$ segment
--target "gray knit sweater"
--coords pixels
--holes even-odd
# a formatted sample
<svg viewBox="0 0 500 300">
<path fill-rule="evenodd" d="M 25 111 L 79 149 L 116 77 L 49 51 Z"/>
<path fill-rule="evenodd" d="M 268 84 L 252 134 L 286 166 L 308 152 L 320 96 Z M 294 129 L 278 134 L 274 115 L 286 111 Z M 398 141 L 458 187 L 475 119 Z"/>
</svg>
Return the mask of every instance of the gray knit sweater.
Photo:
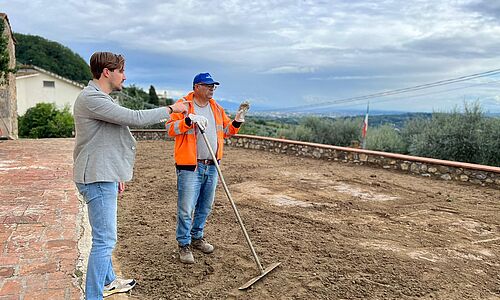
<svg viewBox="0 0 500 300">
<path fill-rule="evenodd" d="M 108 94 L 104 93 L 94 81 L 90 81 L 78 96 L 74 105 L 74 116 L 76 135 L 76 140 L 73 157 L 74 161 L 73 178 L 76 183 L 89 183 L 102 181 L 107 182 L 124 182 L 132 179 L 134 160 L 135 160 L 136 142 L 131 133 L 128 126 L 140 126 L 162 122 L 169 119 L 168 109 L 166 107 L 147 110 L 130 110 L 119 105 Z"/>
</svg>

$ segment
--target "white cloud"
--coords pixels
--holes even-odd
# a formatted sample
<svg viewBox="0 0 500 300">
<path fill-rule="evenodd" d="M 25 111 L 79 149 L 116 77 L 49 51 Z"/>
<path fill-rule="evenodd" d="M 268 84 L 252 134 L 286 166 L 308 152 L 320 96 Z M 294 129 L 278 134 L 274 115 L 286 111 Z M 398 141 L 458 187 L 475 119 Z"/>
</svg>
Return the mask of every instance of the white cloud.
<svg viewBox="0 0 500 300">
<path fill-rule="evenodd" d="M 263 72 L 263 73 L 268 74 L 284 74 L 303 73 L 312 73 L 314 72 L 314 68 L 310 67 L 292 66 L 279 66 L 281 67 L 276 67 Z"/>
<path fill-rule="evenodd" d="M 251 90 L 252 86 L 247 84 L 226 92 L 236 94 L 236 90 L 260 100 L 283 95 L 283 104 L 306 99 L 332 98 L 331 90 L 324 86 L 315 85 L 322 81 L 342 81 L 342 86 L 334 86 L 345 95 L 358 95 L 363 92 L 370 93 L 459 76 L 492 69 L 499 65 L 500 40 L 493 38 L 500 35 L 499 7 L 487 1 L 468 0 L 418 1 L 368 1 L 316 0 L 294 1 L 285 0 L 269 1 L 228 0 L 210 3 L 199 0 L 142 1 L 122 0 L 99 1 L 93 0 L 42 0 L 32 1 L 10 0 L 2 2 L 2 9 L 8 14 L 14 31 L 39 35 L 65 44 L 101 46 L 107 50 L 135 53 L 167 63 L 172 59 L 171 68 L 183 78 L 191 77 L 185 73 L 198 68 L 216 68 L 227 75 L 229 85 L 239 85 L 237 78 L 247 78 L 250 74 L 259 85 L 259 91 Z M 145 82 L 158 79 L 154 86 L 164 86 L 163 80 L 172 80 L 161 70 L 152 70 L 154 76 L 132 64 L 128 70 L 138 71 L 132 78 Z M 290 76 L 302 83 L 308 82 L 312 86 L 289 87 Z M 188 87 L 186 80 L 171 88 L 178 90 Z M 285 88 L 291 93 L 290 98 L 282 94 Z M 155 68 L 151 62 L 146 68 Z"/>
</svg>

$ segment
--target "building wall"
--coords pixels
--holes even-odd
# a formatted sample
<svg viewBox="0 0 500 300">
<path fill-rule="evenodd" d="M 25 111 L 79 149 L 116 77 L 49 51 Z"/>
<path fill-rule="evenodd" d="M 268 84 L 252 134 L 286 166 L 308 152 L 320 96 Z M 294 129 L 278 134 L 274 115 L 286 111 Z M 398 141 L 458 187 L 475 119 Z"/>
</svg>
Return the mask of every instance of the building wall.
<svg viewBox="0 0 500 300">
<path fill-rule="evenodd" d="M 49 103 L 55 103 L 58 108 L 61 109 L 66 105 L 70 105 L 71 113 L 75 101 L 82 88 L 63 80 L 40 72 L 34 74 L 17 77 L 16 83 L 17 89 L 17 111 L 19 115 L 23 115 L 30 107 L 34 107 L 38 103 L 44 102 Z M 53 83 L 53 86 L 44 86 L 44 82 L 49 82 Z"/>
<path fill-rule="evenodd" d="M 18 135 L 17 113 L 16 98 L 16 87 L 15 83 L 16 79 L 14 74 L 10 73 L 6 82 L 0 86 L 0 137 L 7 137 L 11 139 L 17 139 Z M 2 34 L 8 39 L 9 67 L 13 69 L 16 65 L 15 54 L 15 43 L 13 39 L 11 28 L 6 15 L 0 12 L 0 21 L 4 23 L 5 30 Z"/>
</svg>

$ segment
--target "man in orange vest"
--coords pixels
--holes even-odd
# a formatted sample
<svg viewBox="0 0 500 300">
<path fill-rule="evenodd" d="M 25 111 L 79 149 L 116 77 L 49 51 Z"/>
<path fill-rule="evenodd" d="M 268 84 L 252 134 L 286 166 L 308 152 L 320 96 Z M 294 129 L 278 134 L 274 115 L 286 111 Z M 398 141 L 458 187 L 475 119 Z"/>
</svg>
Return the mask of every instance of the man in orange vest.
<svg viewBox="0 0 500 300">
<path fill-rule="evenodd" d="M 175 137 L 175 145 L 174 156 L 176 164 L 177 174 L 178 204 L 176 237 L 179 247 L 180 262 L 190 264 L 195 263 L 191 248 L 197 249 L 207 254 L 214 252 L 214 247 L 204 239 L 204 226 L 211 211 L 218 179 L 217 170 L 205 141 L 199 130 L 200 126 L 204 130 L 209 143 L 215 154 L 218 161 L 222 158 L 224 139 L 236 134 L 244 120 L 248 107 L 239 110 L 232 121 L 226 114 L 224 110 L 212 97 L 219 83 L 213 80 L 209 73 L 200 73 L 193 78 L 193 91 L 178 101 L 189 105 L 187 114 L 179 113 L 174 113 L 166 126 L 169 136 Z"/>
</svg>

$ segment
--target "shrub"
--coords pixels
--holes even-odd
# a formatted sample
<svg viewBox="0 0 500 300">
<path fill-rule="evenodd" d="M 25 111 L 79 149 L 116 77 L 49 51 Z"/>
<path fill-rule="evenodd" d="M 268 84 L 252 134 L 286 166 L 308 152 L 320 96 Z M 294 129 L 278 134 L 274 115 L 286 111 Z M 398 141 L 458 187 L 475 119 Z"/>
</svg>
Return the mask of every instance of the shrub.
<svg viewBox="0 0 500 300">
<path fill-rule="evenodd" d="M 330 127 L 324 129 L 327 136 L 327 143 L 332 145 L 343 146 L 347 147 L 352 145 L 353 141 L 361 141 L 362 118 L 343 118 L 331 120 L 331 124 Z"/>
<path fill-rule="evenodd" d="M 341 146 L 350 146 L 353 140 L 360 140 L 361 126 L 362 123 L 360 118 L 350 119 L 334 119 L 314 117 L 307 117 L 300 121 L 299 125 L 280 131 L 279 134 L 289 139 L 326 144 Z"/>
<path fill-rule="evenodd" d="M 481 127 L 478 131 L 479 136 L 478 140 L 479 144 L 478 160 L 480 163 L 495 166 L 500 166 L 500 118 L 486 118 L 482 123 Z"/>
<path fill-rule="evenodd" d="M 429 126 L 430 119 L 428 118 L 417 117 L 409 120 L 405 122 L 404 126 L 401 130 L 400 135 L 404 144 L 404 148 L 405 150 L 404 154 L 407 154 L 411 152 L 410 149 L 413 144 L 417 142 L 416 140 L 419 134 L 421 134 L 426 126 Z"/>
<path fill-rule="evenodd" d="M 314 133 L 312 129 L 305 126 L 299 125 L 300 126 L 296 126 L 279 130 L 277 134 L 280 137 L 292 140 L 303 141 L 311 142 L 315 142 L 314 137 Z"/>
<path fill-rule="evenodd" d="M 244 134 L 261 136 L 268 137 L 280 137 L 279 132 L 285 128 L 291 127 L 290 125 L 282 121 L 282 119 L 277 119 L 273 117 L 255 116 L 246 116 L 244 124 L 240 127 L 239 134 Z M 228 113 L 228 117 L 232 119 L 234 118 L 234 114 Z"/>
<path fill-rule="evenodd" d="M 71 114 L 68 105 L 61 110 L 57 109 L 54 103 L 38 103 L 35 107 L 29 108 L 26 113 L 18 118 L 19 128 L 19 136 L 27 138 L 45 138 L 68 137 L 73 136 L 74 124 L 73 116 Z"/>
<path fill-rule="evenodd" d="M 370 133 L 367 137 L 367 148 L 371 150 L 375 150 L 388 152 L 399 153 L 405 153 L 406 151 L 404 142 L 400 134 L 396 129 L 389 125 L 382 125 L 382 126 L 370 129 Z"/>
<path fill-rule="evenodd" d="M 451 113 L 433 113 L 432 119 L 424 121 L 416 126 L 421 130 L 418 134 L 415 130 L 415 133 L 406 135 L 410 138 L 408 150 L 410 154 L 415 155 L 457 161 L 474 163 L 498 165 L 499 157 L 499 120 L 485 117 L 478 103 L 470 104 L 465 103 L 463 114 L 455 108 Z"/>
</svg>

